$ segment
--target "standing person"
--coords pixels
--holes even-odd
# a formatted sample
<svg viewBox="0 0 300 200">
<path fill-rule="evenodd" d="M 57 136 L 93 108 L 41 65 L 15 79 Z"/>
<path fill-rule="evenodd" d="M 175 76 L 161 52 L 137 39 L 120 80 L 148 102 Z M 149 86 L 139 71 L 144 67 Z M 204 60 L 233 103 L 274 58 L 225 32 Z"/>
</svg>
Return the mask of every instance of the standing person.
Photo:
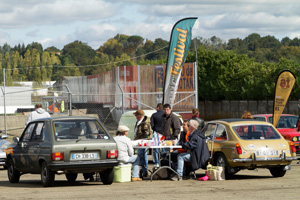
<svg viewBox="0 0 300 200">
<path fill-rule="evenodd" d="M 30 122 L 36 119 L 42 118 L 46 118 L 51 117 L 49 113 L 45 111 L 42 107 L 42 104 L 38 103 L 35 106 L 35 111 L 31 112 L 26 121 L 25 126 Z"/>
<path fill-rule="evenodd" d="M 163 104 L 159 103 L 158 105 L 157 103 L 157 112 L 152 114 L 150 121 L 151 127 L 153 131 L 153 138 L 155 139 L 159 139 L 159 135 L 157 134 L 161 134 L 162 122 L 163 121 L 162 117 L 164 113 L 163 108 Z M 153 155 L 154 167 L 158 167 L 159 166 L 158 153 L 159 149 L 155 148 L 157 149 L 153 149 Z"/>
<path fill-rule="evenodd" d="M 163 105 L 164 115 L 162 116 L 163 118 L 162 131 L 162 135 L 164 136 L 166 140 L 172 140 L 174 141 L 178 139 L 178 136 L 180 132 L 181 126 L 180 120 L 179 119 L 172 111 L 170 104 L 165 104 Z M 174 146 L 176 142 L 173 142 L 173 144 Z"/>
<path fill-rule="evenodd" d="M 246 109 L 241 117 L 243 119 L 253 119 L 253 118 L 251 114 L 248 110 L 247 111 Z"/>
<path fill-rule="evenodd" d="M 204 126 L 204 120 L 199 117 L 200 112 L 197 108 L 193 108 L 192 111 L 192 118 L 190 119 L 196 120 L 199 124 L 199 128 L 197 129 L 202 130 Z"/>
<path fill-rule="evenodd" d="M 118 128 L 118 130 L 116 135 L 114 138 L 115 142 L 116 141 L 118 149 L 118 161 L 125 163 L 132 163 L 133 167 L 132 168 L 132 182 L 137 181 L 142 181 L 141 177 L 140 179 L 139 176 L 139 157 L 136 155 L 134 155 L 134 151 L 133 148 L 132 143 L 129 137 L 127 137 L 127 136 L 129 129 L 127 126 L 121 125 Z"/>
<path fill-rule="evenodd" d="M 178 164 L 177 162 L 177 170 L 178 176 L 175 176 L 171 179 L 174 181 L 181 181 L 182 179 L 184 166 L 184 162 L 191 162 L 192 170 L 194 171 L 205 165 L 208 160 L 210 157 L 209 152 L 204 134 L 198 129 L 199 125 L 197 121 L 195 120 L 190 120 L 188 124 L 190 133 L 188 137 L 188 141 L 186 142 L 179 142 L 179 145 L 181 145 L 183 149 L 187 150 L 188 151 L 177 155 Z"/>
<path fill-rule="evenodd" d="M 134 140 L 142 139 L 146 139 L 149 138 L 150 134 L 150 124 L 147 120 L 147 116 L 145 116 L 144 112 L 142 109 L 138 109 L 137 111 L 133 113 L 136 117 L 137 120 L 134 131 Z M 147 177 L 148 175 L 148 164 L 147 149 L 138 149 L 138 155 L 140 159 L 140 164 L 142 167 L 142 177 Z"/>
</svg>

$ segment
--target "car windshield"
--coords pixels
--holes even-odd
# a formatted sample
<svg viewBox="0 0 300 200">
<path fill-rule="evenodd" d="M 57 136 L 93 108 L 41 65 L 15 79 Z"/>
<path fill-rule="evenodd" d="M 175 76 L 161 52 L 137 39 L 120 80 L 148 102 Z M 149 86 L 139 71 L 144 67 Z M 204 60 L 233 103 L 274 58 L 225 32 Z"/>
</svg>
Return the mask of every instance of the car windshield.
<svg viewBox="0 0 300 200">
<path fill-rule="evenodd" d="M 281 116 L 277 124 L 276 128 L 295 128 L 297 127 L 298 117 L 296 116 Z M 273 123 L 273 118 L 271 115 L 269 118 L 268 116 L 268 121 L 271 123 Z"/>
<path fill-rule="evenodd" d="M 237 135 L 242 139 L 247 140 L 255 140 L 274 139 L 280 139 L 280 135 L 277 132 L 272 126 L 266 125 L 256 125 L 250 124 L 252 125 L 243 125 L 233 126 L 232 128 L 236 134 Z"/>
<path fill-rule="evenodd" d="M 104 130 L 99 123 L 95 120 L 67 120 L 69 121 L 63 120 L 65 121 L 55 121 L 53 122 L 55 133 L 55 137 L 57 141 L 68 140 L 72 140 L 72 139 L 76 140 L 89 139 L 87 140 L 94 139 L 92 140 L 103 139 L 109 139 L 109 136 Z"/>
</svg>

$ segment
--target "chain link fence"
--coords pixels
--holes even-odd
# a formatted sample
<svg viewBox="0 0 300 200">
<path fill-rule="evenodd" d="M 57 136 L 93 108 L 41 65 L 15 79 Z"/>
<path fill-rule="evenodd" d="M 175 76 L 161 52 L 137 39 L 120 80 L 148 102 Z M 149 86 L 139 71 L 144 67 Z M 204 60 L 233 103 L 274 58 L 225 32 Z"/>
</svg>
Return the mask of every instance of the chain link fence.
<svg viewBox="0 0 300 200">
<path fill-rule="evenodd" d="M 44 83 L 44 86 L 39 88 L 34 87 L 32 82 L 14 82 L 19 87 L 1 87 L 0 102 L 0 129 L 4 130 L 9 135 L 16 136 L 20 136 L 24 128 L 26 120 L 31 111 L 33 111 L 36 103 L 42 103 L 44 109 L 49 112 L 52 116 L 94 116 L 99 118 L 111 133 L 115 132 L 122 114 L 126 112 L 139 109 L 150 110 L 155 110 L 157 103 L 162 103 L 164 79 L 165 65 L 147 65 L 143 66 L 122 66 L 114 68 L 110 71 L 100 73 L 94 75 L 75 77 L 65 77 L 62 81 L 50 82 Z M 175 112 L 190 112 L 197 104 L 197 89 L 196 84 L 194 63 L 184 64 L 178 89 L 173 108 Z"/>
</svg>

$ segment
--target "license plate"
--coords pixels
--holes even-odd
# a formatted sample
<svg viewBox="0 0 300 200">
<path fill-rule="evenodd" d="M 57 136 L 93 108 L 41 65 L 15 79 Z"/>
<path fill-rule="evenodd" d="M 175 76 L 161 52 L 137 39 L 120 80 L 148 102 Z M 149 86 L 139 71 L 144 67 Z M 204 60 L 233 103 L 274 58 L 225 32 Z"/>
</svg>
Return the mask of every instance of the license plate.
<svg viewBox="0 0 300 200">
<path fill-rule="evenodd" d="M 96 153 L 74 153 L 76 154 L 72 154 L 72 160 L 85 160 L 94 159 L 98 159 L 98 154 Z"/>
<path fill-rule="evenodd" d="M 257 156 L 278 156 L 278 151 L 276 150 L 273 150 L 269 151 L 257 151 Z"/>
</svg>

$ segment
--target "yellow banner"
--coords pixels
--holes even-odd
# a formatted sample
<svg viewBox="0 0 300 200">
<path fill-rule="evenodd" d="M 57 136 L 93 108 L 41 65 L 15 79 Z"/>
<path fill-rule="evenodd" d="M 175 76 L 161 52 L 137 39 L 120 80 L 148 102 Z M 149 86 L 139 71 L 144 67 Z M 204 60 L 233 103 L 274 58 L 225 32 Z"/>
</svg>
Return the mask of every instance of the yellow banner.
<svg viewBox="0 0 300 200">
<path fill-rule="evenodd" d="M 293 74 L 289 71 L 283 71 L 278 77 L 277 79 L 275 91 L 274 109 L 273 112 L 273 124 L 276 128 L 276 126 L 285 107 L 287 101 L 290 95 L 290 94 L 295 82 L 295 78 Z"/>
</svg>

